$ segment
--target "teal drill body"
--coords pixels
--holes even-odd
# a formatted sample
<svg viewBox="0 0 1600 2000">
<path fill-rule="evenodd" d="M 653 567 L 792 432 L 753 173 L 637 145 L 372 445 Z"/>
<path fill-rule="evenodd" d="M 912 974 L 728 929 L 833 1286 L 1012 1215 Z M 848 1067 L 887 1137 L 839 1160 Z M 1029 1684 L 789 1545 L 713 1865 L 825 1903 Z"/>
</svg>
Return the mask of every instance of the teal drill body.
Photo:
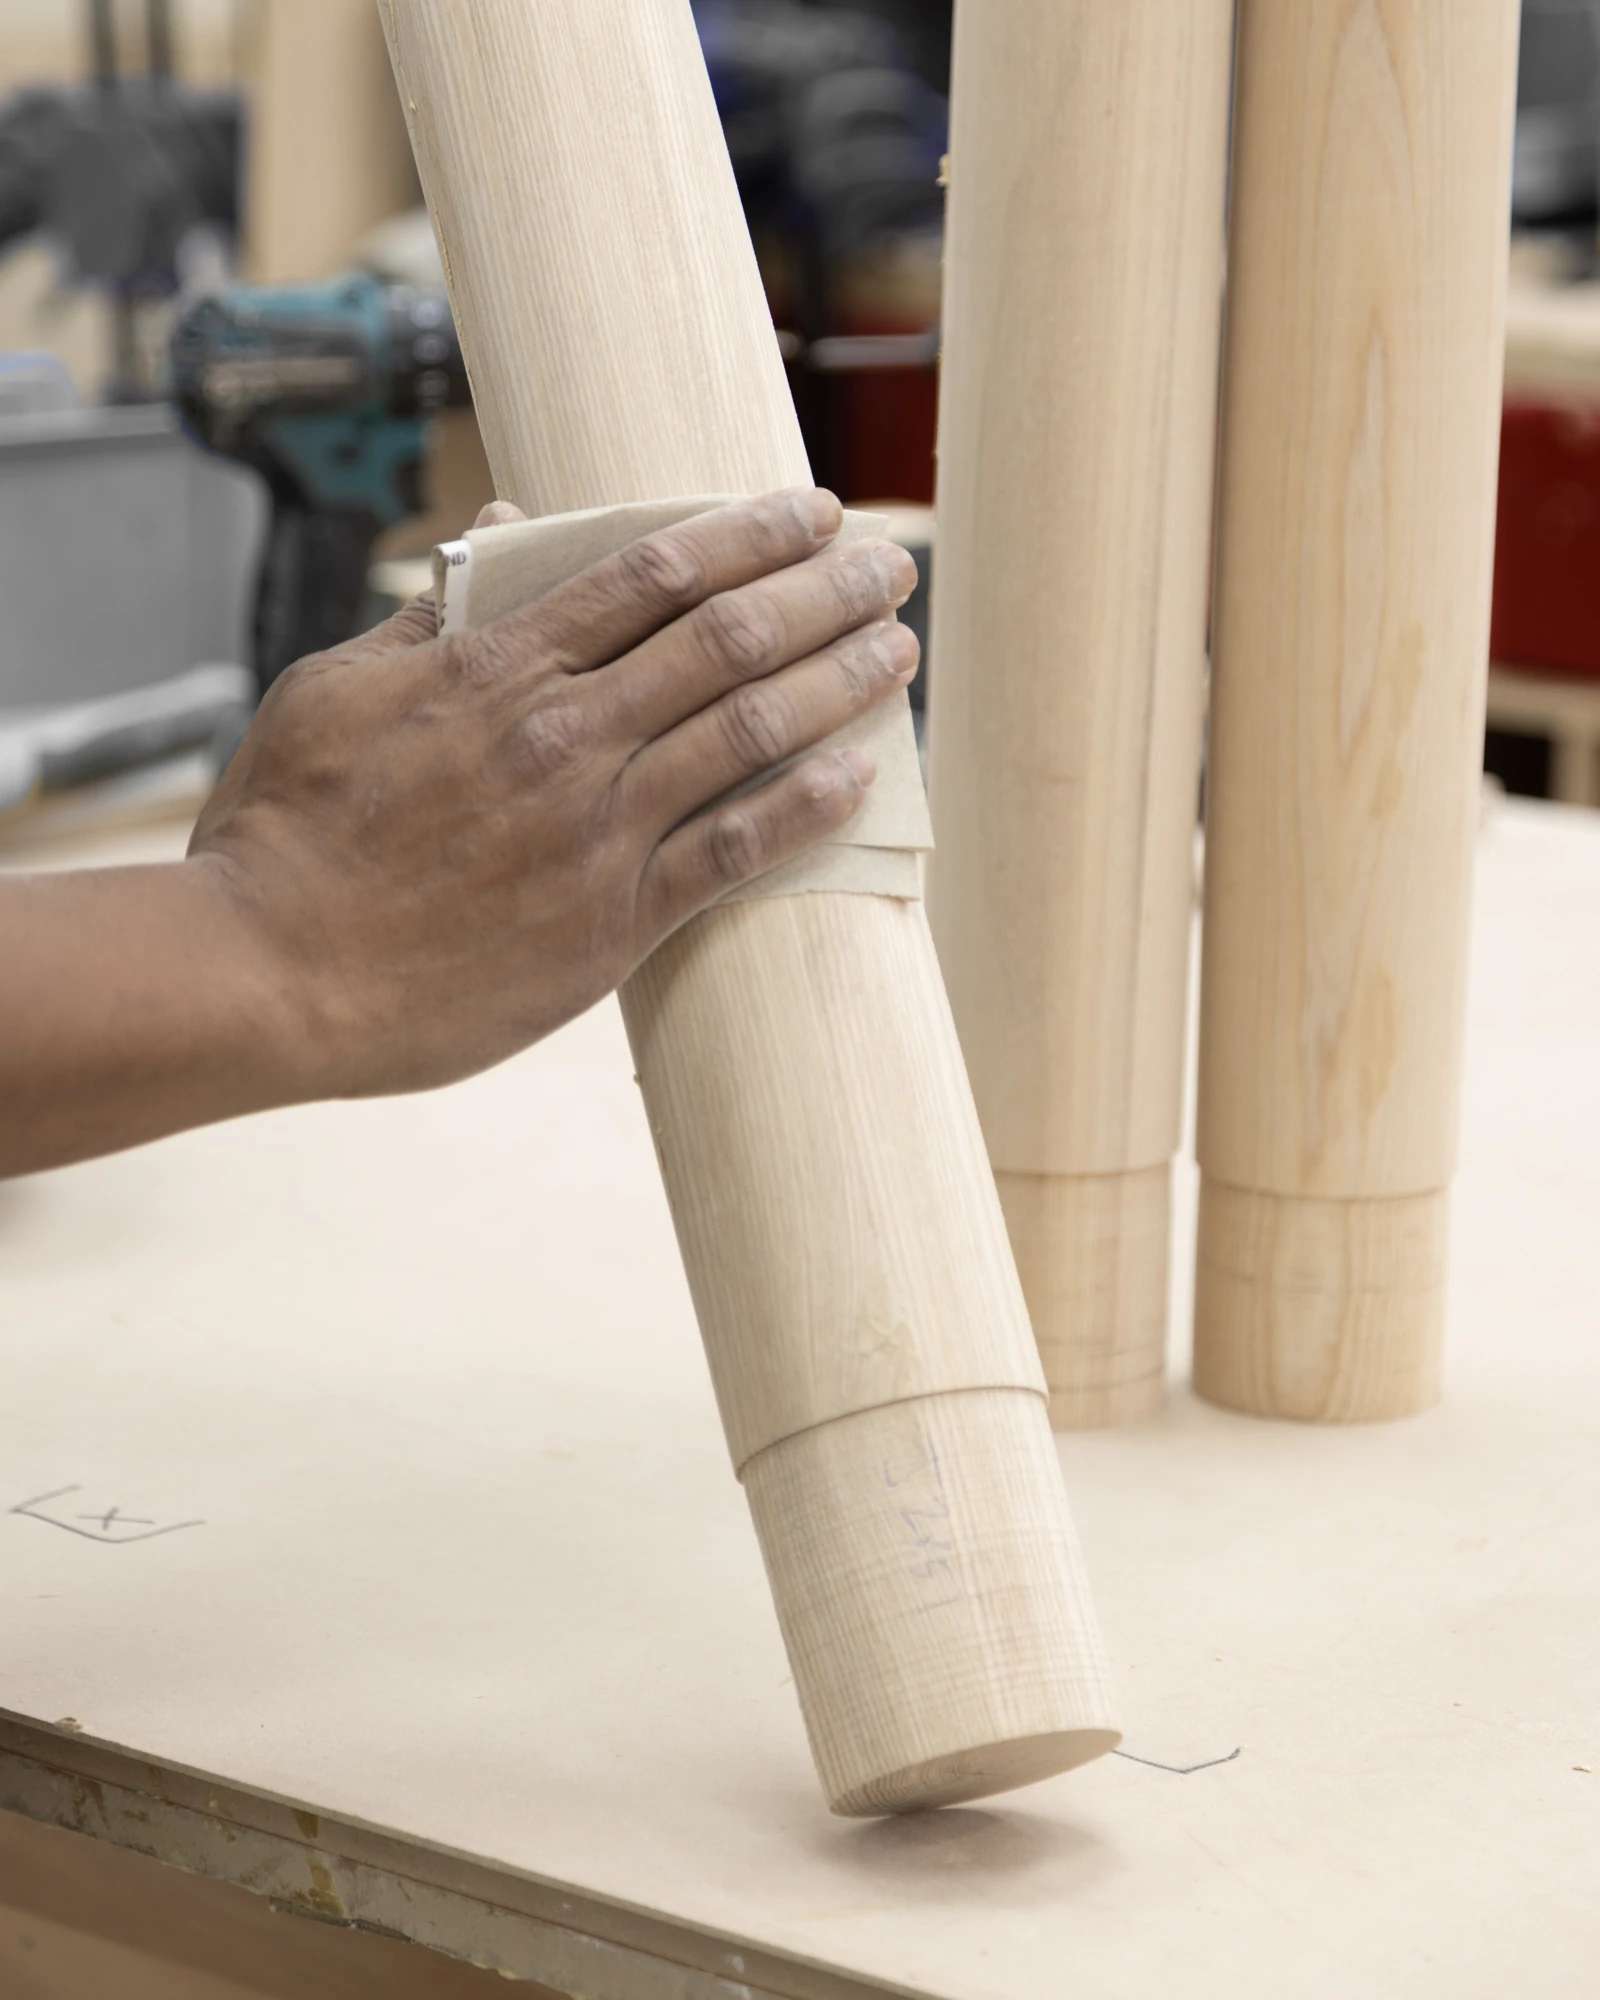
<svg viewBox="0 0 1600 2000">
<path fill-rule="evenodd" d="M 426 429 L 433 411 L 469 401 L 465 373 L 445 297 L 356 273 L 315 286 L 233 287 L 195 302 L 183 315 L 172 340 L 173 394 L 188 430 L 205 447 L 255 468 L 267 484 L 273 511 L 256 604 L 255 665 L 262 689 L 294 659 L 347 639 L 360 621 L 372 542 L 382 529 L 419 510 Z"/>
</svg>

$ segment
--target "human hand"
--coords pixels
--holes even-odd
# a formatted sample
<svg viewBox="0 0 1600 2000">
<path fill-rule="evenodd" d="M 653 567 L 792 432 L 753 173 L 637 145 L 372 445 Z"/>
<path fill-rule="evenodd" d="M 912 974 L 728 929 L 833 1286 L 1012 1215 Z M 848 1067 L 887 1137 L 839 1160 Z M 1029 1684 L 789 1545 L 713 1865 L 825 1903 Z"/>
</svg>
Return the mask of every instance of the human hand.
<svg viewBox="0 0 1600 2000">
<path fill-rule="evenodd" d="M 495 624 L 461 635 L 436 636 L 431 603 L 420 600 L 360 640 L 302 662 L 279 678 L 199 821 L 189 851 L 256 945 L 285 1004 L 299 1096 L 352 1095 L 431 1087 L 488 1066 L 552 1030 L 612 989 L 672 930 L 722 895 L 836 831 L 855 813 L 874 774 L 859 752 L 822 750 L 737 801 L 712 801 L 815 744 L 913 678 L 918 644 L 891 616 L 916 581 L 911 558 L 889 543 L 832 544 L 842 512 L 832 495 L 799 489 L 719 509 L 646 537 Z M 488 509 L 479 524 L 517 515 Z"/>
</svg>

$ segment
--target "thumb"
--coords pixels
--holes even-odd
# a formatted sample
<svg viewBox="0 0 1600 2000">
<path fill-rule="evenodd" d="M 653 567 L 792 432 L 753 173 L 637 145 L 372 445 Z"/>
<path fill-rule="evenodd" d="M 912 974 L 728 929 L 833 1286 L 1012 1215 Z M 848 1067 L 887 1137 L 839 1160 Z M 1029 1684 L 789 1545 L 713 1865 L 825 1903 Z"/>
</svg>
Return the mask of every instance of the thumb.
<svg viewBox="0 0 1600 2000">
<path fill-rule="evenodd" d="M 431 589 L 412 599 L 388 618 L 354 641 L 347 650 L 365 656 L 390 653 L 428 642 L 437 636 L 437 615 L 435 594 Z M 473 524 L 475 528 L 510 525 L 521 522 L 527 518 L 515 504 L 496 499 L 481 508 Z"/>
<path fill-rule="evenodd" d="M 389 617 L 342 649 L 347 655 L 365 657 L 405 650 L 430 641 L 437 635 L 437 619 L 435 595 L 431 589 L 409 601 Z"/>
<path fill-rule="evenodd" d="M 473 525 L 478 528 L 513 525 L 523 522 L 528 518 L 519 507 L 508 501 L 496 499 L 487 503 L 480 511 Z"/>
</svg>

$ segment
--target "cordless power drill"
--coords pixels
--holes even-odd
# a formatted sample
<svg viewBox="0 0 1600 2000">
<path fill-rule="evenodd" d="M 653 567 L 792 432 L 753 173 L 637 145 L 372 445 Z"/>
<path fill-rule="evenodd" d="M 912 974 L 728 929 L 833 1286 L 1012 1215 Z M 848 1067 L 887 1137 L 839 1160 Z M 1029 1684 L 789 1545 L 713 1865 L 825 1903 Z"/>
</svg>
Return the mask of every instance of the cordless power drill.
<svg viewBox="0 0 1600 2000">
<path fill-rule="evenodd" d="M 380 530 L 419 510 L 427 419 L 440 408 L 469 402 L 465 369 L 445 296 L 359 274 L 307 287 L 232 287 L 188 306 L 175 329 L 172 347 L 173 396 L 186 427 L 204 447 L 256 468 L 268 485 L 272 511 L 255 599 L 252 661 L 262 692 L 293 660 L 348 639 L 361 623 L 371 549 Z"/>
</svg>

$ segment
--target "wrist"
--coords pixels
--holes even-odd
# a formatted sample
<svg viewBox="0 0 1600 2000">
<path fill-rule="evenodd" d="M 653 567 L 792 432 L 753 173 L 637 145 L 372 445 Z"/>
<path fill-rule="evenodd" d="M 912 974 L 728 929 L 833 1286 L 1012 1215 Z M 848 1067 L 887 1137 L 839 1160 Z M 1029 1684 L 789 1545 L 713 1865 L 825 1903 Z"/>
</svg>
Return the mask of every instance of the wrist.
<svg viewBox="0 0 1600 2000">
<path fill-rule="evenodd" d="M 40 1171 L 203 1125 L 324 1094 L 306 1062 L 308 1044 L 297 981 L 269 947 L 265 932 L 214 861 L 198 858 L 179 862 L 0 879 L 0 935 L 6 938 L 0 984 L 0 1175 Z"/>
<path fill-rule="evenodd" d="M 249 881 L 224 852 L 194 852 L 176 868 L 190 932 L 207 972 L 209 1040 L 234 1081 L 241 1112 L 276 1108 L 337 1094 L 337 1087 L 316 1057 L 325 1040 L 315 1030 L 315 1007 L 307 968 L 281 946 L 264 916 Z"/>
</svg>

